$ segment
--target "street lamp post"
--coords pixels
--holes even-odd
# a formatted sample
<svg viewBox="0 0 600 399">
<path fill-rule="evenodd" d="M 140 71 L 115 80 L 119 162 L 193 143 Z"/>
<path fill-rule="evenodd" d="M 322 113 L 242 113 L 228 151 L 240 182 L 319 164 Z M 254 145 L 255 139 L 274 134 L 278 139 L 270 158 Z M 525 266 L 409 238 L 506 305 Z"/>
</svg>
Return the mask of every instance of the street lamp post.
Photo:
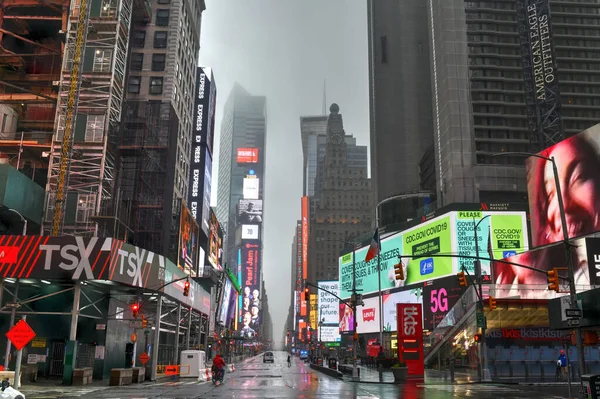
<svg viewBox="0 0 600 399">
<path fill-rule="evenodd" d="M 477 230 L 482 221 L 491 216 L 490 214 L 482 218 L 476 223 L 473 218 L 475 246 L 476 253 L 475 268 L 475 274 L 478 280 L 479 300 L 480 313 L 484 314 L 483 292 L 482 287 L 483 274 L 482 272 L 481 261 L 479 257 L 479 250 Z M 484 381 L 489 381 L 491 380 L 488 366 L 486 336 L 486 320 L 484 315 L 484 321 L 482 326 L 481 345 L 480 351 L 482 360 L 480 363 L 481 371 L 481 379 Z"/>
<path fill-rule="evenodd" d="M 508 152 L 493 154 L 493 156 L 508 156 L 512 155 L 527 156 L 531 156 L 551 162 L 552 166 L 561 221 L 561 227 L 563 235 L 563 242 L 567 264 L 570 295 L 570 304 L 571 308 L 578 308 L 574 274 L 574 266 L 570 248 L 568 229 L 559 176 L 557 166 L 554 157 L 547 157 L 537 154 L 522 152 Z M 581 376 L 585 374 L 585 367 L 584 354 L 581 336 L 579 328 L 575 328 L 576 341 L 579 363 L 580 381 L 583 390 L 583 384 Z"/>
<path fill-rule="evenodd" d="M 14 209 L 10 208 L 7 210 L 16 213 L 21 219 L 23 223 L 22 235 L 25 236 L 26 236 L 27 232 L 27 220 L 21 213 Z"/>
</svg>

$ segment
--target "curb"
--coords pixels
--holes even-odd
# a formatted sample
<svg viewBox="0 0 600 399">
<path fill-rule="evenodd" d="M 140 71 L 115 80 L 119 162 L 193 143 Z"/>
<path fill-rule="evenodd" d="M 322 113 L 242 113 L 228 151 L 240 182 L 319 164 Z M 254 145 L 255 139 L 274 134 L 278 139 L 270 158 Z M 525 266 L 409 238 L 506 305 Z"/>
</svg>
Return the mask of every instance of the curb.
<svg viewBox="0 0 600 399">
<path fill-rule="evenodd" d="M 337 378 L 343 380 L 343 374 L 339 371 L 320 366 L 311 363 L 310 366 L 311 369 L 318 371 L 332 377 Z"/>
</svg>

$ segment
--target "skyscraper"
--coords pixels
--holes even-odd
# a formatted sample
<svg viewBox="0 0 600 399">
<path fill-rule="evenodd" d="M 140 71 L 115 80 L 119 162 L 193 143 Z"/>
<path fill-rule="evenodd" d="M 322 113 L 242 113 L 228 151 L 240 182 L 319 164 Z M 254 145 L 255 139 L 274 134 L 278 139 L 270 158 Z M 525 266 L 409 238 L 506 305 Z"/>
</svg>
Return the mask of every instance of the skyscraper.
<svg viewBox="0 0 600 399">
<path fill-rule="evenodd" d="M 381 201 L 392 196 L 427 191 L 434 187 L 429 182 L 422 182 L 420 178 L 420 163 L 433 145 L 433 138 L 429 44 L 426 1 L 420 0 L 388 1 L 368 0 L 370 102 L 371 140 L 371 176 L 375 194 L 373 207 Z M 380 208 L 380 225 L 402 222 L 414 215 L 418 207 L 422 206 L 426 197 L 421 194 L 387 203 Z"/>
<path fill-rule="evenodd" d="M 526 185 L 523 158 L 515 156 L 494 157 L 495 153 L 521 151 L 529 152 L 540 150 L 538 135 L 530 124 L 525 94 L 528 89 L 524 84 L 523 62 L 529 62 L 527 53 L 520 42 L 520 35 L 528 30 L 519 27 L 517 7 L 525 7 L 524 1 L 508 2 L 504 1 L 466 2 L 459 0 L 428 0 L 427 4 L 431 37 L 433 96 L 435 132 L 435 164 L 438 201 L 443 205 L 454 202 L 505 201 L 526 202 Z M 561 109 L 564 135 L 568 136 L 594 125 L 600 117 L 600 103 L 596 100 L 600 76 L 593 72 L 599 69 L 597 49 L 600 44 L 600 19 L 589 17 L 600 13 L 600 3 L 560 2 L 549 1 L 551 20 L 548 40 L 553 41 L 558 72 L 558 86 L 562 99 Z M 539 12 L 543 12 L 548 2 L 538 2 Z"/>
</svg>

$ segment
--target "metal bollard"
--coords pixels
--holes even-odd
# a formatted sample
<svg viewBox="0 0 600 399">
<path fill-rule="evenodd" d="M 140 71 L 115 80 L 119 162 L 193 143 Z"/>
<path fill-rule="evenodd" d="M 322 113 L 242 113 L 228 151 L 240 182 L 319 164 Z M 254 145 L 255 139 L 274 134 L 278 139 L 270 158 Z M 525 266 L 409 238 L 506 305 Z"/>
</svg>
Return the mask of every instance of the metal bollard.
<svg viewBox="0 0 600 399">
<path fill-rule="evenodd" d="M 454 373 L 455 375 L 455 362 L 454 358 L 451 358 L 450 361 L 450 378 L 451 382 L 455 382 Z"/>
</svg>

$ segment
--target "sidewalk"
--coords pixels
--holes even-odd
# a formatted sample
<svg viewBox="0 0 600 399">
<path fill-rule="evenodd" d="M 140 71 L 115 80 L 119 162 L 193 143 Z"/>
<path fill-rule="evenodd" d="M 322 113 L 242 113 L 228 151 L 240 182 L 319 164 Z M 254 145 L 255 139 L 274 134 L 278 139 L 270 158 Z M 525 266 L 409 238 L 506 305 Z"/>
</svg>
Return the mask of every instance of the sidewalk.
<svg viewBox="0 0 600 399">
<path fill-rule="evenodd" d="M 423 379 L 414 379 L 408 378 L 408 383 L 412 380 L 418 382 L 430 385 L 451 384 L 449 372 L 436 370 L 426 369 L 425 374 Z M 359 366 L 360 370 L 360 382 L 365 383 L 380 383 L 379 377 L 379 373 L 377 369 L 364 366 Z M 476 372 L 464 371 L 455 372 L 455 384 L 465 384 L 478 383 L 479 381 Z M 383 383 L 394 384 L 394 378 L 391 370 L 388 369 L 383 371 Z M 343 379 L 350 381 L 352 380 L 352 376 L 345 374 Z"/>
</svg>

